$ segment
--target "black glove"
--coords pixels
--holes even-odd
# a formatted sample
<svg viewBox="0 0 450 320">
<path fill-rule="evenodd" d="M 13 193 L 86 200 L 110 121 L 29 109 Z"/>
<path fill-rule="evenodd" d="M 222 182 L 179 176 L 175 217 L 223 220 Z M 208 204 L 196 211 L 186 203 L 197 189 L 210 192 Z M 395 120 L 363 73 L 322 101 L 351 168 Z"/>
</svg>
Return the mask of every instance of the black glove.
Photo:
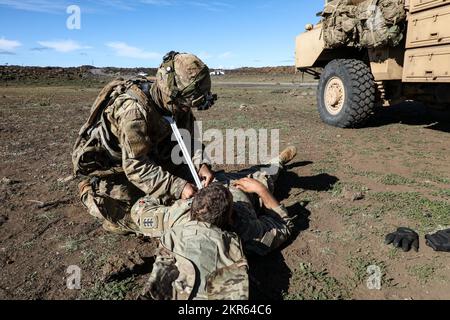
<svg viewBox="0 0 450 320">
<path fill-rule="evenodd" d="M 446 229 L 448 230 L 443 230 L 436 233 L 432 235 L 427 235 L 425 236 L 426 240 L 426 244 L 432 248 L 436 251 L 450 252 L 450 229 Z"/>
<path fill-rule="evenodd" d="M 388 234 L 385 239 L 385 244 L 389 244 L 393 243 L 396 248 L 402 248 L 404 252 L 408 252 L 413 248 L 417 253 L 419 249 L 419 236 L 414 230 L 403 227 L 399 227 L 396 232 Z"/>
</svg>

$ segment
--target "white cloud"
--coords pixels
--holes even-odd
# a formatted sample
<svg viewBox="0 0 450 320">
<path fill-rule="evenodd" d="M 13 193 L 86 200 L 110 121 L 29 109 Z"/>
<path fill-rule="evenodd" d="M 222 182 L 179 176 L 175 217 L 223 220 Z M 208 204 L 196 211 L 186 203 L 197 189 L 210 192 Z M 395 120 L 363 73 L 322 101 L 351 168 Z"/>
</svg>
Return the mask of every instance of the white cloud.
<svg viewBox="0 0 450 320">
<path fill-rule="evenodd" d="M 233 53 L 231 52 L 225 52 L 221 54 L 218 57 L 221 59 L 228 59 L 232 57 L 233 57 Z"/>
<path fill-rule="evenodd" d="M 38 44 L 42 46 L 43 48 L 47 48 L 52 49 L 58 52 L 66 53 L 82 49 L 89 49 L 92 47 L 84 46 L 75 41 L 71 40 L 62 40 L 60 41 L 38 41 Z"/>
<path fill-rule="evenodd" d="M 22 45 L 19 41 L 5 39 L 3 36 L 1 39 L 0 37 L 0 51 L 5 52 L 11 52 L 13 51 Z"/>
<path fill-rule="evenodd" d="M 141 0 L 142 3 L 151 5 L 164 6 L 171 6 L 175 4 L 173 1 L 167 0 Z"/>
<path fill-rule="evenodd" d="M 158 53 L 145 51 L 139 48 L 131 46 L 123 42 L 111 42 L 106 44 L 106 45 L 114 50 L 117 56 L 138 59 L 153 59 L 151 60 L 161 59 L 162 55 Z"/>
<path fill-rule="evenodd" d="M 4 6 L 19 10 L 38 12 L 48 12 L 55 13 L 59 12 L 64 13 L 67 6 L 65 2 L 49 0 L 23 0 L 19 1 L 15 0 L 0 0 L 0 6 Z"/>
</svg>

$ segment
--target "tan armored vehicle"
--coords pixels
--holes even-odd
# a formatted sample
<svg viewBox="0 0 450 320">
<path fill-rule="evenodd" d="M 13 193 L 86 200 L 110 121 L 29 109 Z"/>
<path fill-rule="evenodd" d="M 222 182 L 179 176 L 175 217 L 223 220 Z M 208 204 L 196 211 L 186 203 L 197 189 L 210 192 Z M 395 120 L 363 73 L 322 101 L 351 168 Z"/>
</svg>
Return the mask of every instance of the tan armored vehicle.
<svg viewBox="0 0 450 320">
<path fill-rule="evenodd" d="M 296 66 L 297 70 L 311 74 L 319 78 L 317 98 L 320 115 L 325 123 L 339 127 L 357 127 L 370 117 L 377 105 L 387 106 L 406 100 L 420 101 L 432 105 L 449 107 L 450 103 L 450 0 L 335 0 L 326 2 L 324 11 L 318 14 L 322 19 L 317 25 L 306 25 L 306 32 L 296 38 Z"/>
</svg>

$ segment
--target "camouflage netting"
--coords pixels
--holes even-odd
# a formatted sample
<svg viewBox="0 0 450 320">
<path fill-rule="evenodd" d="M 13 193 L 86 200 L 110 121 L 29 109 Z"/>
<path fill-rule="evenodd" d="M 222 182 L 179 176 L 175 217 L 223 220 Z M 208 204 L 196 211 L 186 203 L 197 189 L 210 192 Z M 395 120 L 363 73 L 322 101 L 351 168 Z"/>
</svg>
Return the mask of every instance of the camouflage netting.
<svg viewBox="0 0 450 320">
<path fill-rule="evenodd" d="M 350 0 L 334 0 L 327 4 L 322 14 L 323 18 L 323 36 L 327 48 L 335 48 L 345 46 L 360 48 L 373 48 L 387 46 L 397 46 L 403 39 L 403 35 L 406 17 L 406 12 L 404 8 L 405 0 L 368 0 L 355 4 L 360 1 Z"/>
</svg>

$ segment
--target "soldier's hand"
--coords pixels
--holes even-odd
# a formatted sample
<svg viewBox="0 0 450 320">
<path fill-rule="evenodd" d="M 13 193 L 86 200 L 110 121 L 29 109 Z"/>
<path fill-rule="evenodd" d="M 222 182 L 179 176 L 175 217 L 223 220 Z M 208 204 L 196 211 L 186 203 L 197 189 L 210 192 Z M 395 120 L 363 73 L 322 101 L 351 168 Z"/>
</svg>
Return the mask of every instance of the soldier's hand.
<svg viewBox="0 0 450 320">
<path fill-rule="evenodd" d="M 234 186 L 239 189 L 247 193 L 255 193 L 262 199 L 263 203 L 266 208 L 271 209 L 278 207 L 280 204 L 271 193 L 265 185 L 257 180 L 250 178 L 244 178 L 234 182 Z"/>
<path fill-rule="evenodd" d="M 181 198 L 182 200 L 186 200 L 192 198 L 197 192 L 197 188 L 191 184 L 189 183 L 187 183 L 182 192 Z"/>
<path fill-rule="evenodd" d="M 244 178 L 234 182 L 234 186 L 238 189 L 239 189 L 247 193 L 255 193 L 259 195 L 268 191 L 268 189 L 260 182 L 254 179 L 250 178 Z"/>
<path fill-rule="evenodd" d="M 211 170 L 208 165 L 203 164 L 199 172 L 199 176 L 203 183 L 203 186 L 206 187 L 212 182 L 214 178 L 214 174 Z"/>
</svg>

